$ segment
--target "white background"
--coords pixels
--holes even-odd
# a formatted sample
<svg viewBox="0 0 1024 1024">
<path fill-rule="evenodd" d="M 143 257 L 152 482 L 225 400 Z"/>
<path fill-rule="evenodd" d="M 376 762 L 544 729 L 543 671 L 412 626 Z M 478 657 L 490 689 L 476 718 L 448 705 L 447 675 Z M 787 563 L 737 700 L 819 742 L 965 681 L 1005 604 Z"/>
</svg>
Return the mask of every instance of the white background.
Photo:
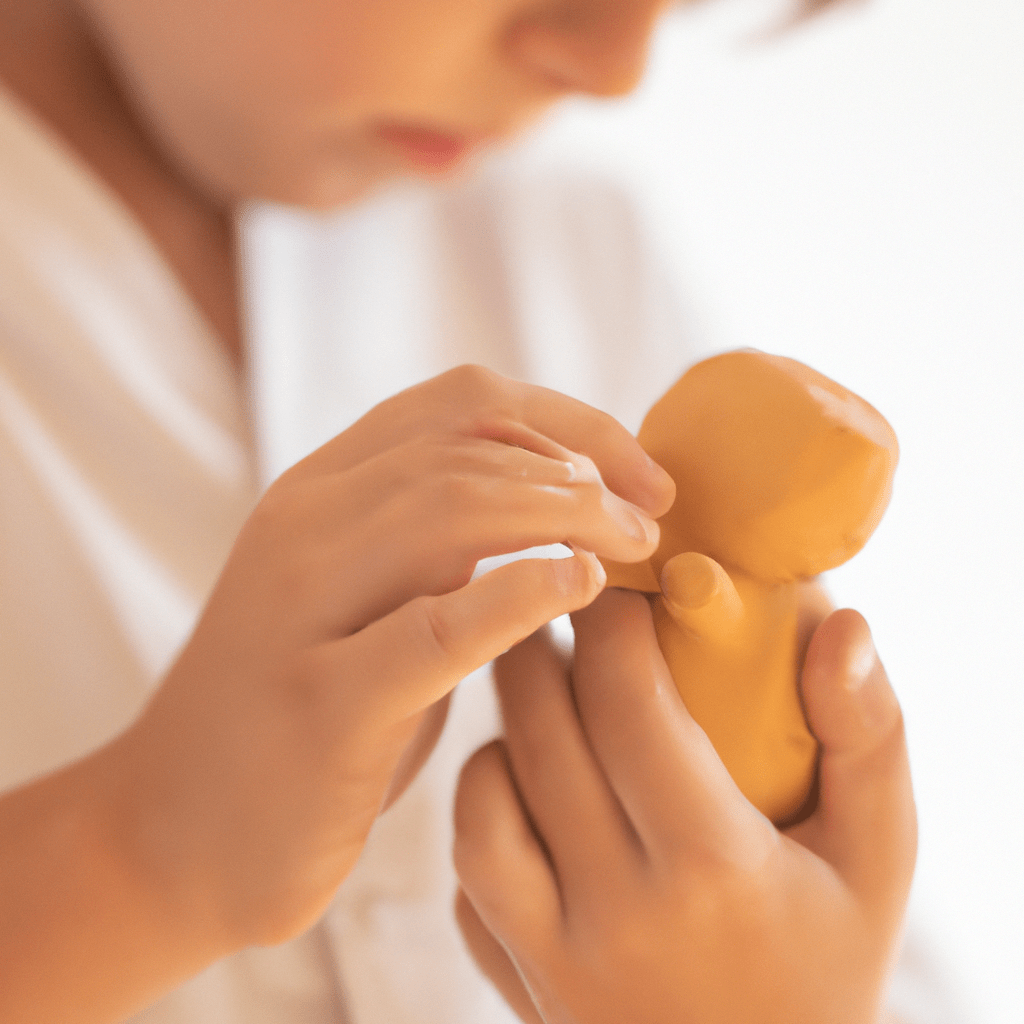
<svg viewBox="0 0 1024 1024">
<path fill-rule="evenodd" d="M 1011 0 L 874 0 L 773 38 L 753 38 L 768 9 L 756 0 L 721 0 L 673 17 L 656 48 L 649 80 L 637 98 L 610 107 L 579 104 L 543 130 L 531 149 L 539 160 L 585 157 L 638 187 L 705 335 L 716 348 L 748 345 L 801 358 L 862 394 L 892 421 L 903 446 L 894 499 L 884 523 L 861 555 L 831 578 L 837 599 L 866 612 L 908 718 L 921 827 L 921 846 L 912 915 L 930 937 L 972 1023 L 1023 1024 L 1024 1014 L 1024 598 L 1024 4 Z"/>
</svg>

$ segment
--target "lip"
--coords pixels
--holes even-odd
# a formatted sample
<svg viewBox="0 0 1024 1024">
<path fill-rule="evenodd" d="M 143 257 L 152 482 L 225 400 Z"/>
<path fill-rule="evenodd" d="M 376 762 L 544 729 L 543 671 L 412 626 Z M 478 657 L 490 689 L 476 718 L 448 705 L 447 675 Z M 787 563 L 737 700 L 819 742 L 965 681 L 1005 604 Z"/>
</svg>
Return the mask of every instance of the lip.
<svg viewBox="0 0 1024 1024">
<path fill-rule="evenodd" d="M 486 140 L 483 136 L 473 136 L 420 125 L 396 123 L 386 123 L 377 128 L 377 135 L 384 142 L 398 151 L 407 162 L 420 169 L 438 171 L 453 169 L 468 158 L 472 153 L 483 146 Z"/>
</svg>

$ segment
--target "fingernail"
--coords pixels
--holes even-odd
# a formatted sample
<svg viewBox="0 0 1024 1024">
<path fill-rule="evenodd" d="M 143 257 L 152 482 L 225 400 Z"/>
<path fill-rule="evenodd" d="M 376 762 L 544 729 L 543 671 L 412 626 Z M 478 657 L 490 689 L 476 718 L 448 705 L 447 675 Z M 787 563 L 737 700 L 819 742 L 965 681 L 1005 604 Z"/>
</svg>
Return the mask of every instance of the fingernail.
<svg viewBox="0 0 1024 1024">
<path fill-rule="evenodd" d="M 603 565 L 594 553 L 577 547 L 570 544 L 569 547 L 574 552 L 575 556 L 581 559 L 587 566 L 599 589 L 603 589 L 607 582 L 607 573 Z"/>
<path fill-rule="evenodd" d="M 877 660 L 877 655 L 870 632 L 865 630 L 863 634 L 851 647 L 848 654 L 846 667 L 847 687 L 851 692 L 860 690 L 869 678 Z"/>
<path fill-rule="evenodd" d="M 615 517 L 628 534 L 635 540 L 650 544 L 657 544 L 660 537 L 660 530 L 656 521 L 652 519 L 639 507 L 623 500 Z"/>
<path fill-rule="evenodd" d="M 873 734 L 885 728 L 891 720 L 893 712 L 893 698 L 883 673 L 877 671 L 879 660 L 870 632 L 865 628 L 864 632 L 850 648 L 846 666 L 846 690 L 855 700 L 862 728 Z"/>
</svg>

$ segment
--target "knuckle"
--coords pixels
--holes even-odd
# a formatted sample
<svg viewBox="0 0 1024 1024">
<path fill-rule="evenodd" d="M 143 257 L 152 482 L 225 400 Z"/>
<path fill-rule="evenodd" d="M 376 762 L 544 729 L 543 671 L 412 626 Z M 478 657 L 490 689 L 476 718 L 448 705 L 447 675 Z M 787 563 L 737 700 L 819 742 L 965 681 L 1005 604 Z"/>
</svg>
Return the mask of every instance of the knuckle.
<svg viewBox="0 0 1024 1024">
<path fill-rule="evenodd" d="M 414 599 L 413 608 L 422 638 L 434 655 L 433 660 L 445 663 L 455 660 L 458 650 L 458 639 L 456 627 L 448 611 L 448 604 L 443 597 L 423 596 Z"/>
<path fill-rule="evenodd" d="M 466 364 L 449 371 L 446 375 L 447 402 L 454 415 L 454 421 L 460 433 L 473 437 L 494 437 L 513 436 L 519 432 L 515 425 L 519 423 L 521 399 L 519 387 L 516 383 L 492 370 L 476 364 Z"/>
<path fill-rule="evenodd" d="M 591 457 L 580 453 L 573 453 L 572 458 L 576 471 L 577 480 L 582 483 L 603 488 L 603 482 L 599 468 Z"/>
<path fill-rule="evenodd" d="M 447 372 L 444 376 L 446 383 L 458 398 L 471 400 L 483 400 L 496 396 L 502 392 L 505 379 L 495 372 L 477 364 L 463 364 Z"/>
</svg>

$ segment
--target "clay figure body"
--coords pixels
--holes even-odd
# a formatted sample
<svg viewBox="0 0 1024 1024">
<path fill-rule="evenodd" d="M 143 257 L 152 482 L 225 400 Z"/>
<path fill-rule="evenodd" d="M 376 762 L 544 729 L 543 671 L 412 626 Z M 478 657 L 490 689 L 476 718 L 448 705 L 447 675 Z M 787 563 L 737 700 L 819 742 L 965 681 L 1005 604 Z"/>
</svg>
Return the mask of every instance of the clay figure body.
<svg viewBox="0 0 1024 1024">
<path fill-rule="evenodd" d="M 797 624 L 804 582 L 854 556 L 875 529 L 887 505 L 898 454 L 897 438 L 884 418 L 860 397 L 797 361 L 745 349 L 714 357 L 692 367 L 649 412 L 637 437 L 647 452 L 674 477 L 677 487 L 676 503 L 659 521 L 662 541 L 650 561 L 634 565 L 607 563 L 609 584 L 649 592 L 660 646 L 689 711 L 705 730 L 735 781 L 751 802 L 777 824 L 794 818 L 807 801 L 815 775 L 817 744 L 806 724 L 797 687 L 804 640 Z"/>
</svg>

